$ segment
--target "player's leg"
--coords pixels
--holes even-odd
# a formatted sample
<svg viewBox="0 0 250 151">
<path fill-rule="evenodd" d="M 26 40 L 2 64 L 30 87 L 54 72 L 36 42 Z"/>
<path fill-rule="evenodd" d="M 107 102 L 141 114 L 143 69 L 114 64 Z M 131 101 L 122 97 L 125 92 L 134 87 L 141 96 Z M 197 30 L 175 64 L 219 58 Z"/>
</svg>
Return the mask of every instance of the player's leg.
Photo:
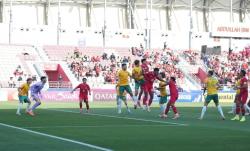
<svg viewBox="0 0 250 151">
<path fill-rule="evenodd" d="M 227 113 L 229 114 L 235 114 L 236 110 L 236 102 L 238 98 L 238 94 L 236 94 L 235 97 L 234 101 L 232 105 L 232 110 Z"/>
<path fill-rule="evenodd" d="M 27 103 L 26 112 L 27 113 L 28 113 L 30 108 L 31 102 L 29 98 L 30 97 L 25 97 L 27 98 L 23 101 L 26 103 Z"/>
<path fill-rule="evenodd" d="M 211 100 L 212 100 L 211 95 L 207 95 L 207 97 L 205 99 L 204 105 L 203 105 L 200 118 L 199 118 L 201 121 L 204 117 L 205 113 L 207 109 L 207 107 Z"/>
<path fill-rule="evenodd" d="M 237 100 L 236 101 L 236 113 L 235 117 L 230 120 L 240 120 L 239 114 L 241 109 L 240 105 L 241 107 L 241 103 L 242 95 L 239 95 Z"/>
<path fill-rule="evenodd" d="M 18 96 L 19 100 L 16 114 L 19 115 L 21 115 L 21 110 L 23 102 L 23 96 Z"/>
<path fill-rule="evenodd" d="M 219 103 L 219 101 L 218 94 L 214 95 L 213 96 L 213 100 L 218 110 L 218 111 L 220 114 L 223 120 L 225 120 L 225 118 L 222 108 Z"/>
<path fill-rule="evenodd" d="M 132 90 L 130 86 L 128 85 L 129 86 L 125 86 L 125 91 L 129 94 L 133 101 L 134 105 L 134 109 L 138 108 L 137 107 L 137 97 L 133 96 Z"/>
<path fill-rule="evenodd" d="M 148 89 L 149 93 L 149 101 L 148 106 L 152 106 L 151 105 L 153 101 L 154 95 L 153 89 L 153 85 L 150 85 Z"/>
<path fill-rule="evenodd" d="M 173 119 L 178 119 L 180 116 L 177 110 L 177 106 L 176 108 L 175 103 L 177 101 L 178 97 L 177 96 L 173 96 L 173 99 L 172 100 L 170 99 L 172 109 L 175 115 L 174 115 Z"/>
<path fill-rule="evenodd" d="M 79 98 L 79 112 L 82 113 L 83 111 L 83 104 L 82 101 L 83 103 L 83 98 Z"/>
<path fill-rule="evenodd" d="M 117 104 L 118 114 L 121 114 L 122 103 L 121 102 L 120 96 L 117 95 L 116 98 Z"/>
<path fill-rule="evenodd" d="M 165 108 L 166 108 L 165 104 L 167 101 L 167 96 L 161 96 L 160 99 L 159 103 L 160 107 L 160 115 L 158 115 L 162 118 L 166 118 L 165 112 Z"/>
<path fill-rule="evenodd" d="M 140 107 L 141 107 L 141 102 L 140 102 L 143 92 L 142 86 L 141 85 L 140 90 L 138 97 L 137 105 Z"/>
<path fill-rule="evenodd" d="M 242 117 L 240 121 L 241 122 L 245 122 L 246 121 L 245 114 L 245 105 L 247 101 L 248 95 L 248 93 L 244 93 L 243 97 L 242 95 L 241 103 L 241 107 Z"/>
<path fill-rule="evenodd" d="M 125 96 L 123 96 L 122 99 L 126 107 L 128 113 L 132 113 L 131 112 L 128 106 L 127 100 Z"/>
<path fill-rule="evenodd" d="M 32 97 L 35 102 L 36 102 L 29 111 L 28 114 L 32 116 L 34 116 L 34 115 L 33 111 L 39 106 L 41 105 L 41 101 L 39 96 L 37 95 L 39 94 L 33 94 Z"/>
<path fill-rule="evenodd" d="M 89 113 L 90 111 L 89 103 L 87 97 L 86 99 L 85 97 L 84 102 L 86 106 L 86 112 Z"/>
</svg>

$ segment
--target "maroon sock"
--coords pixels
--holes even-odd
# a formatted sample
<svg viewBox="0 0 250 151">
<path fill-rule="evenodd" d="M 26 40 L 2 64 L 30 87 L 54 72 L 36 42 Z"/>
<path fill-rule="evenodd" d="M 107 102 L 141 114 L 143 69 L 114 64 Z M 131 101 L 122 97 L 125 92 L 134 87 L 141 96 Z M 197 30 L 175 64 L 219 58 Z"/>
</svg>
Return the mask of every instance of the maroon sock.
<svg viewBox="0 0 250 151">
<path fill-rule="evenodd" d="M 82 109 L 82 102 L 79 103 L 80 109 Z"/>
<path fill-rule="evenodd" d="M 148 99 L 146 95 L 145 95 L 143 99 L 143 105 L 147 105 L 147 101 Z"/>
<path fill-rule="evenodd" d="M 177 108 L 176 109 L 175 105 L 172 105 L 173 112 L 176 114 L 178 113 Z"/>
<path fill-rule="evenodd" d="M 165 114 L 168 114 L 170 108 L 170 104 L 167 104 L 165 111 Z"/>
</svg>

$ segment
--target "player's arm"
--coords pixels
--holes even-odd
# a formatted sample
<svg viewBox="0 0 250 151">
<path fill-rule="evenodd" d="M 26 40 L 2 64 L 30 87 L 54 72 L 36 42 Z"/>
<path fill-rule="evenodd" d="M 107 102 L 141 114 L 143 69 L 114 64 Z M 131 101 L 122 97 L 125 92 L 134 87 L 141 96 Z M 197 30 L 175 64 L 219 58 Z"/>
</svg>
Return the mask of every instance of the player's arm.
<svg viewBox="0 0 250 151">
<path fill-rule="evenodd" d="M 89 86 L 89 84 L 87 88 L 88 88 L 89 95 L 91 95 L 91 90 Z"/>
<path fill-rule="evenodd" d="M 24 85 L 20 85 L 22 86 L 18 87 L 18 95 L 20 95 L 22 88 L 23 90 Z"/>
<path fill-rule="evenodd" d="M 79 88 L 79 84 L 78 86 L 74 88 L 71 92 L 72 93 L 78 89 Z"/>
<path fill-rule="evenodd" d="M 245 81 L 244 79 L 243 84 L 242 84 L 237 88 L 241 89 L 248 88 L 248 84 L 246 79 Z"/>
<path fill-rule="evenodd" d="M 203 95 L 205 95 L 207 88 L 207 83 L 204 83 L 203 86 L 202 91 L 203 89 Z"/>
</svg>

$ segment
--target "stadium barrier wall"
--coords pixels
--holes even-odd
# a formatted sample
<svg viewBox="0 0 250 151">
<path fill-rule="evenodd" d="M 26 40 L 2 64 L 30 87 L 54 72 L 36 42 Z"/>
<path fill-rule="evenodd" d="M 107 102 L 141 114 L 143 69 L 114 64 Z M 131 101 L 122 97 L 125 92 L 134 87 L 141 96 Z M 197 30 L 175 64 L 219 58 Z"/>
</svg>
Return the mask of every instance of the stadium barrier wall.
<svg viewBox="0 0 250 151">
<path fill-rule="evenodd" d="M 73 102 L 78 101 L 78 94 L 80 94 L 76 91 L 72 95 L 69 90 L 64 90 L 62 91 L 43 91 L 42 94 L 42 100 L 48 102 Z M 111 102 L 116 100 L 116 91 L 111 89 L 93 89 L 91 93 L 93 94 L 89 97 L 89 101 L 107 102 Z M 189 92 L 185 91 L 179 93 L 179 98 L 177 102 L 203 102 L 205 98 L 206 97 L 202 95 L 202 91 L 191 91 Z M 18 99 L 18 94 L 16 89 L 6 88 L 0 90 L 0 101 L 13 101 Z M 233 91 L 223 91 L 219 92 L 219 98 L 220 102 L 233 102 L 235 96 L 235 92 Z M 154 97 L 154 102 L 158 102 L 159 98 L 156 93 Z M 129 99 L 128 95 L 127 98 Z"/>
</svg>

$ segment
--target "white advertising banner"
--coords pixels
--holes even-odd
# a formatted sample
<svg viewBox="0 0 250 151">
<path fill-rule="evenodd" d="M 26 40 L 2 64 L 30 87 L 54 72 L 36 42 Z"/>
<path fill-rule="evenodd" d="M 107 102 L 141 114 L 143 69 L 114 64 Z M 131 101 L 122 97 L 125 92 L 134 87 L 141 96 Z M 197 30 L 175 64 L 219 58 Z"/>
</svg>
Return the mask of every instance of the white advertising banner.
<svg viewBox="0 0 250 151">
<path fill-rule="evenodd" d="M 250 38 L 250 24 L 239 23 L 237 24 L 233 24 L 227 23 L 229 24 L 221 24 L 213 25 L 212 32 L 212 36 L 219 37 L 237 37 L 246 38 Z"/>
</svg>

